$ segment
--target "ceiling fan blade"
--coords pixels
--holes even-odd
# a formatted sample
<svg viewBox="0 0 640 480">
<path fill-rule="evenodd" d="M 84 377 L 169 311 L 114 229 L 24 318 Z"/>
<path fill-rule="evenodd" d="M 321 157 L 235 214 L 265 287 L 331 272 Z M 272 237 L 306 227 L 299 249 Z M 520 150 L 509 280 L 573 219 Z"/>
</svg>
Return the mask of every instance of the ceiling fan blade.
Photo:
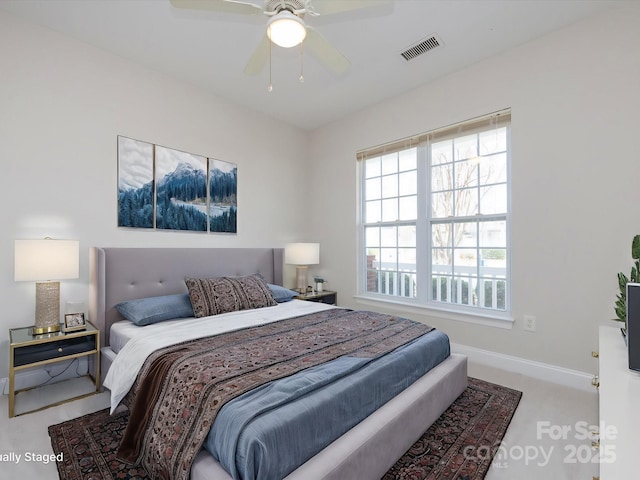
<svg viewBox="0 0 640 480">
<path fill-rule="evenodd" d="M 255 50 L 244 69 L 244 73 L 248 75 L 255 75 L 261 72 L 266 64 L 269 57 L 269 53 L 270 41 L 265 34 L 263 38 Z"/>
<path fill-rule="evenodd" d="M 307 34 L 304 43 L 304 47 L 317 57 L 318 59 L 330 69 L 336 73 L 341 74 L 349 70 L 350 66 L 350 61 L 320 34 L 314 29 L 308 26 L 307 27 Z"/>
<path fill-rule="evenodd" d="M 263 8 L 257 5 L 250 3 L 232 0 L 170 0 L 171 5 L 177 8 L 200 10 L 229 13 L 248 14 L 263 14 Z"/>
<path fill-rule="evenodd" d="M 307 7 L 312 15 L 328 15 L 366 8 L 377 6 L 393 5 L 393 0 L 311 0 Z"/>
</svg>

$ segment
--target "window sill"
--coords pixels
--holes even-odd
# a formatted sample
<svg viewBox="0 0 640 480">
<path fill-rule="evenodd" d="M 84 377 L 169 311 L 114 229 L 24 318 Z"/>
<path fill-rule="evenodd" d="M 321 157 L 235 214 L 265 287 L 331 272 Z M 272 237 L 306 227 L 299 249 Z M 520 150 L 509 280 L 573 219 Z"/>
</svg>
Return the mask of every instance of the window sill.
<svg viewBox="0 0 640 480">
<path fill-rule="evenodd" d="M 504 329 L 512 329 L 514 320 L 509 313 L 491 313 L 479 312 L 469 313 L 457 311 L 446 308 L 438 308 L 431 306 L 424 306 L 408 301 L 404 301 L 397 299 L 382 298 L 378 296 L 359 295 L 355 295 L 354 298 L 357 303 L 367 305 L 390 308 L 392 306 L 406 312 L 434 316 L 440 318 L 487 326 Z"/>
</svg>

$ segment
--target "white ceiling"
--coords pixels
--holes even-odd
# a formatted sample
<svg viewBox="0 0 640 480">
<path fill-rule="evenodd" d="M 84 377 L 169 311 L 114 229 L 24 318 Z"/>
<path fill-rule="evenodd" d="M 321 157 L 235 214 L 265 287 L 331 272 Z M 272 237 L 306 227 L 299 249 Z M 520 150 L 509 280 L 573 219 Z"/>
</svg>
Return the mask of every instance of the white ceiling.
<svg viewBox="0 0 640 480">
<path fill-rule="evenodd" d="M 305 17 L 305 22 L 317 30 L 351 61 L 351 68 L 345 75 L 334 75 L 308 53 L 304 57 L 304 84 L 298 81 L 300 70 L 300 51 L 296 48 L 285 50 L 274 46 L 272 69 L 273 92 L 268 92 L 269 67 L 257 76 L 244 75 L 243 69 L 264 34 L 267 17 L 178 9 L 170 5 L 169 0 L 0 0 L 0 9 L 69 35 L 140 64 L 196 85 L 223 97 L 303 129 L 313 129 L 486 58 L 615 5 L 613 0 L 397 0 L 390 5 L 326 16 Z M 400 52 L 432 34 L 437 34 L 444 45 L 408 62 L 400 56 Z M 317 3 L 351 0 L 313 0 Z M 245 0 L 261 5 L 264 0 Z"/>
</svg>

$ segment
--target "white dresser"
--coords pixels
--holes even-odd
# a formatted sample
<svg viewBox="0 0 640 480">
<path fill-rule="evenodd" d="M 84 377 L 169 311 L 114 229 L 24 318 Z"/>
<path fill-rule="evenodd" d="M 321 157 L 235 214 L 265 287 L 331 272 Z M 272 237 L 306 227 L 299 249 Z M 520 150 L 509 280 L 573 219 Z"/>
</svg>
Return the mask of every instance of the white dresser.
<svg viewBox="0 0 640 480">
<path fill-rule="evenodd" d="M 624 324 L 612 321 L 610 325 L 600 326 L 599 333 L 599 375 L 600 379 L 599 398 L 600 440 L 600 480 L 614 480 L 639 478 L 638 465 L 640 458 L 640 373 L 628 370 L 627 348 L 619 328 Z"/>
</svg>

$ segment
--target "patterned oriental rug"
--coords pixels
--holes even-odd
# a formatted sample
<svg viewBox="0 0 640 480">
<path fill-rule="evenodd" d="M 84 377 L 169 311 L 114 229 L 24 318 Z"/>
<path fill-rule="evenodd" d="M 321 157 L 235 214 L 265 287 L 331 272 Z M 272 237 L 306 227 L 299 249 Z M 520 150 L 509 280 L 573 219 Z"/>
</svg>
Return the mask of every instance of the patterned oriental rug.
<svg viewBox="0 0 640 480">
<path fill-rule="evenodd" d="M 427 431 L 384 476 L 383 480 L 405 479 L 412 480 L 480 480 L 484 478 L 522 396 L 521 392 L 470 377 L 468 387 Z M 116 459 L 115 455 L 128 418 L 127 411 L 111 416 L 106 409 L 52 426 L 48 429 L 55 454 L 63 453 L 63 461 L 57 464 L 60 480 L 90 479 L 95 480 L 133 480 L 150 478 L 144 469 L 124 464 Z"/>
</svg>

